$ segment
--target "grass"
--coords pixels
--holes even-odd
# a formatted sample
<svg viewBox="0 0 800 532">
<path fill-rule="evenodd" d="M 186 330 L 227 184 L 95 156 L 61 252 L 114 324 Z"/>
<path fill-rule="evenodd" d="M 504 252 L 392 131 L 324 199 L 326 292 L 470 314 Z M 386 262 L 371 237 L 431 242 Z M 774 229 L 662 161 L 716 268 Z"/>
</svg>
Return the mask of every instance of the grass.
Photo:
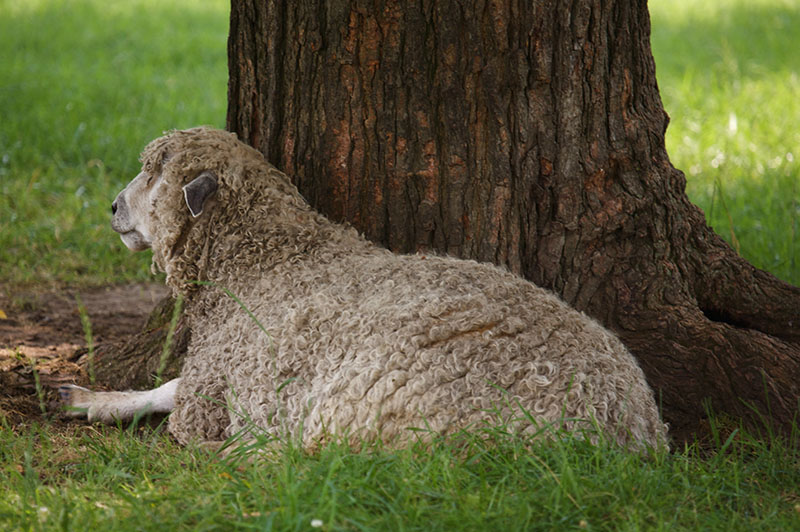
<svg viewBox="0 0 800 532">
<path fill-rule="evenodd" d="M 796 0 L 716 0 L 712 2 L 654 0 L 649 3 L 652 17 L 652 42 L 659 84 L 664 105 L 672 120 L 667 131 L 667 148 L 673 164 L 687 174 L 687 192 L 694 203 L 704 210 L 710 225 L 752 263 L 796 285 L 800 285 L 800 120 L 800 57 L 796 52 L 800 47 L 800 6 Z"/>
<path fill-rule="evenodd" d="M 0 428 L 0 454 L 5 482 L 0 485 L 0 527 L 4 530 L 310 530 L 312 521 L 321 520 L 320 530 L 764 530 L 792 530 L 800 526 L 800 472 L 797 446 L 768 445 L 737 432 L 702 456 L 696 445 L 672 454 L 658 453 L 648 459 L 601 444 L 596 446 L 571 438 L 549 443 L 531 442 L 506 434 L 501 427 L 393 452 L 367 445 L 358 454 L 335 442 L 310 455 L 287 443 L 254 462 L 221 459 L 200 450 L 176 446 L 161 430 L 74 426 L 65 433 L 44 424 L 19 433 L 8 427 Z"/>
<path fill-rule="evenodd" d="M 48 1 L 44 0 L 0 0 L 0 49 L 5 50 L 0 66 L 0 259 L 0 283 L 99 283 L 150 278 L 147 254 L 131 255 L 109 227 L 110 203 L 116 194 L 139 171 L 138 154 L 147 142 L 169 129 L 205 124 L 224 127 L 227 75 L 226 50 L 228 6 L 224 0 L 160 2 L 156 0 L 106 2 L 99 0 Z"/>
<path fill-rule="evenodd" d="M 800 528 L 800 467 L 797 442 L 766 441 L 731 427 L 715 431 L 715 441 L 646 457 L 570 439 L 544 444 L 505 435 L 501 426 L 450 441 L 393 452 L 368 445 L 359 454 L 335 443 L 309 455 L 286 443 L 269 459 L 248 464 L 219 459 L 197 449 L 179 447 L 160 430 L 46 423 L 12 427 L 0 416 L 0 530 L 308 530 L 321 521 L 320 530 L 787 530 Z M 0 284 L 105 283 L 149 278 L 146 254 L 130 255 L 108 227 L 110 200 L 138 170 L 137 154 L 145 143 L 167 129 L 202 124 L 223 126 L 225 109 L 227 6 L 223 0 L 201 1 L 0 0 L 0 114 Z M 799 9 L 789 0 L 719 0 L 707 3 L 684 0 L 652 0 L 653 44 L 662 96 L 672 119 L 666 142 L 674 164 L 687 172 L 689 196 L 706 211 L 710 223 L 748 259 L 797 285 L 800 135 L 800 58 Z"/>
</svg>

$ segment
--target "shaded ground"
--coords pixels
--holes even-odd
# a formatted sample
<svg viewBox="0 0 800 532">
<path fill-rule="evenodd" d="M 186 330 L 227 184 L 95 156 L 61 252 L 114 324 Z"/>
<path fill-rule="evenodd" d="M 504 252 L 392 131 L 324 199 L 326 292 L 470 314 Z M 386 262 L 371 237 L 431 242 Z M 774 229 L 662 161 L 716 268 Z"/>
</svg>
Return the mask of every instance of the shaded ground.
<svg viewBox="0 0 800 532">
<path fill-rule="evenodd" d="M 95 346 L 114 341 L 140 330 L 153 307 L 166 293 L 165 286 L 157 284 L 136 284 L 77 290 L 66 290 L 57 292 L 25 291 L 0 287 L 0 418 L 13 425 L 40 418 L 44 415 L 57 417 L 59 412 L 55 389 L 62 383 L 88 384 L 89 380 L 85 367 L 87 348 L 86 337 L 77 300 L 81 300 L 86 309 Z"/>
</svg>

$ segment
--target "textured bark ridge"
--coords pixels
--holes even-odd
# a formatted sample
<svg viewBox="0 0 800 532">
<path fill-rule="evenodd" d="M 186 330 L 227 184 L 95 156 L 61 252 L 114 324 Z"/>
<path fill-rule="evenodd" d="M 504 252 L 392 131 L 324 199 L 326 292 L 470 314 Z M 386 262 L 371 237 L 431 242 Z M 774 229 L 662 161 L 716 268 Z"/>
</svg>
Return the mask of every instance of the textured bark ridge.
<svg viewBox="0 0 800 532">
<path fill-rule="evenodd" d="M 175 300 L 167 296 L 159 302 L 153 310 L 141 332 L 117 343 L 100 345 L 95 353 L 94 366 L 97 383 L 105 387 L 116 390 L 139 389 L 148 389 L 153 387 L 156 378 L 166 381 L 178 376 L 190 337 L 190 331 L 183 318 L 177 321 L 168 355 L 164 358 L 164 348 L 174 310 Z"/>
<path fill-rule="evenodd" d="M 504 264 L 593 316 L 618 333 L 640 361 L 663 406 L 664 415 L 679 437 L 702 427 L 705 399 L 716 410 L 759 422 L 751 407 L 771 416 L 777 427 L 788 428 L 798 404 L 800 365 L 800 290 L 748 265 L 705 224 L 704 214 L 685 197 L 685 176 L 670 164 L 663 139 L 668 120 L 660 99 L 649 41 L 650 23 L 645 0 L 580 0 L 569 5 L 553 0 L 532 2 L 360 1 L 296 2 L 233 0 L 231 13 L 228 127 L 263 152 L 269 160 L 294 178 L 301 191 L 316 208 L 335 220 L 349 222 L 372 239 L 400 253 L 424 249 Z"/>
</svg>

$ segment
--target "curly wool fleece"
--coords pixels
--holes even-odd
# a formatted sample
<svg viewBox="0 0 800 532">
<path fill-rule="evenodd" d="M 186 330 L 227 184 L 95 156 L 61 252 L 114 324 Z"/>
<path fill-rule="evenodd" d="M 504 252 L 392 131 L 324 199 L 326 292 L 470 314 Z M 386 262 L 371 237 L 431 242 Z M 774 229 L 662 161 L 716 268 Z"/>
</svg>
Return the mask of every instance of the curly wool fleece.
<svg viewBox="0 0 800 532">
<path fill-rule="evenodd" d="M 181 442 L 222 440 L 254 424 L 273 435 L 293 435 L 310 448 L 330 434 L 346 434 L 353 441 L 378 437 L 394 446 L 419 436 L 412 428 L 448 433 L 506 415 L 515 430 L 533 433 L 549 422 L 573 431 L 595 425 L 611 440 L 630 447 L 666 444 L 666 429 L 640 367 L 619 340 L 592 319 L 573 309 L 551 293 L 493 265 L 439 256 L 396 255 L 367 241 L 353 229 L 332 222 L 310 208 L 287 177 L 230 133 L 204 127 L 171 133 L 150 143 L 141 156 L 145 172 L 164 177 L 168 190 L 154 203 L 151 215 L 159 221 L 153 238 L 154 264 L 166 272 L 168 285 L 186 296 L 192 336 L 168 429 Z M 193 220 L 184 204 L 180 187 L 208 169 L 217 176 L 218 189 L 201 216 Z M 241 305 L 215 287 L 224 287 L 240 299 Z"/>
</svg>

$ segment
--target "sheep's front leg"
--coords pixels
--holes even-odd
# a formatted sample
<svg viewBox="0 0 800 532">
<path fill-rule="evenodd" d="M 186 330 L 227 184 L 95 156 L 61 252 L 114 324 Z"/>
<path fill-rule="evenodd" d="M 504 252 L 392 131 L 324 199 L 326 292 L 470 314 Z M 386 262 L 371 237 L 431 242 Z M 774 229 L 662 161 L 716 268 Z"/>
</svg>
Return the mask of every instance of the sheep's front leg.
<svg viewBox="0 0 800 532">
<path fill-rule="evenodd" d="M 58 388 L 61 400 L 67 408 L 68 413 L 75 417 L 87 416 L 89 421 L 100 421 L 106 423 L 112 423 L 118 420 L 125 421 L 133 419 L 137 415 L 152 413 L 167 413 L 173 411 L 175 404 L 175 393 L 181 378 L 176 378 L 155 389 L 144 391 L 110 392 L 95 392 L 76 385 L 65 385 Z"/>
</svg>

